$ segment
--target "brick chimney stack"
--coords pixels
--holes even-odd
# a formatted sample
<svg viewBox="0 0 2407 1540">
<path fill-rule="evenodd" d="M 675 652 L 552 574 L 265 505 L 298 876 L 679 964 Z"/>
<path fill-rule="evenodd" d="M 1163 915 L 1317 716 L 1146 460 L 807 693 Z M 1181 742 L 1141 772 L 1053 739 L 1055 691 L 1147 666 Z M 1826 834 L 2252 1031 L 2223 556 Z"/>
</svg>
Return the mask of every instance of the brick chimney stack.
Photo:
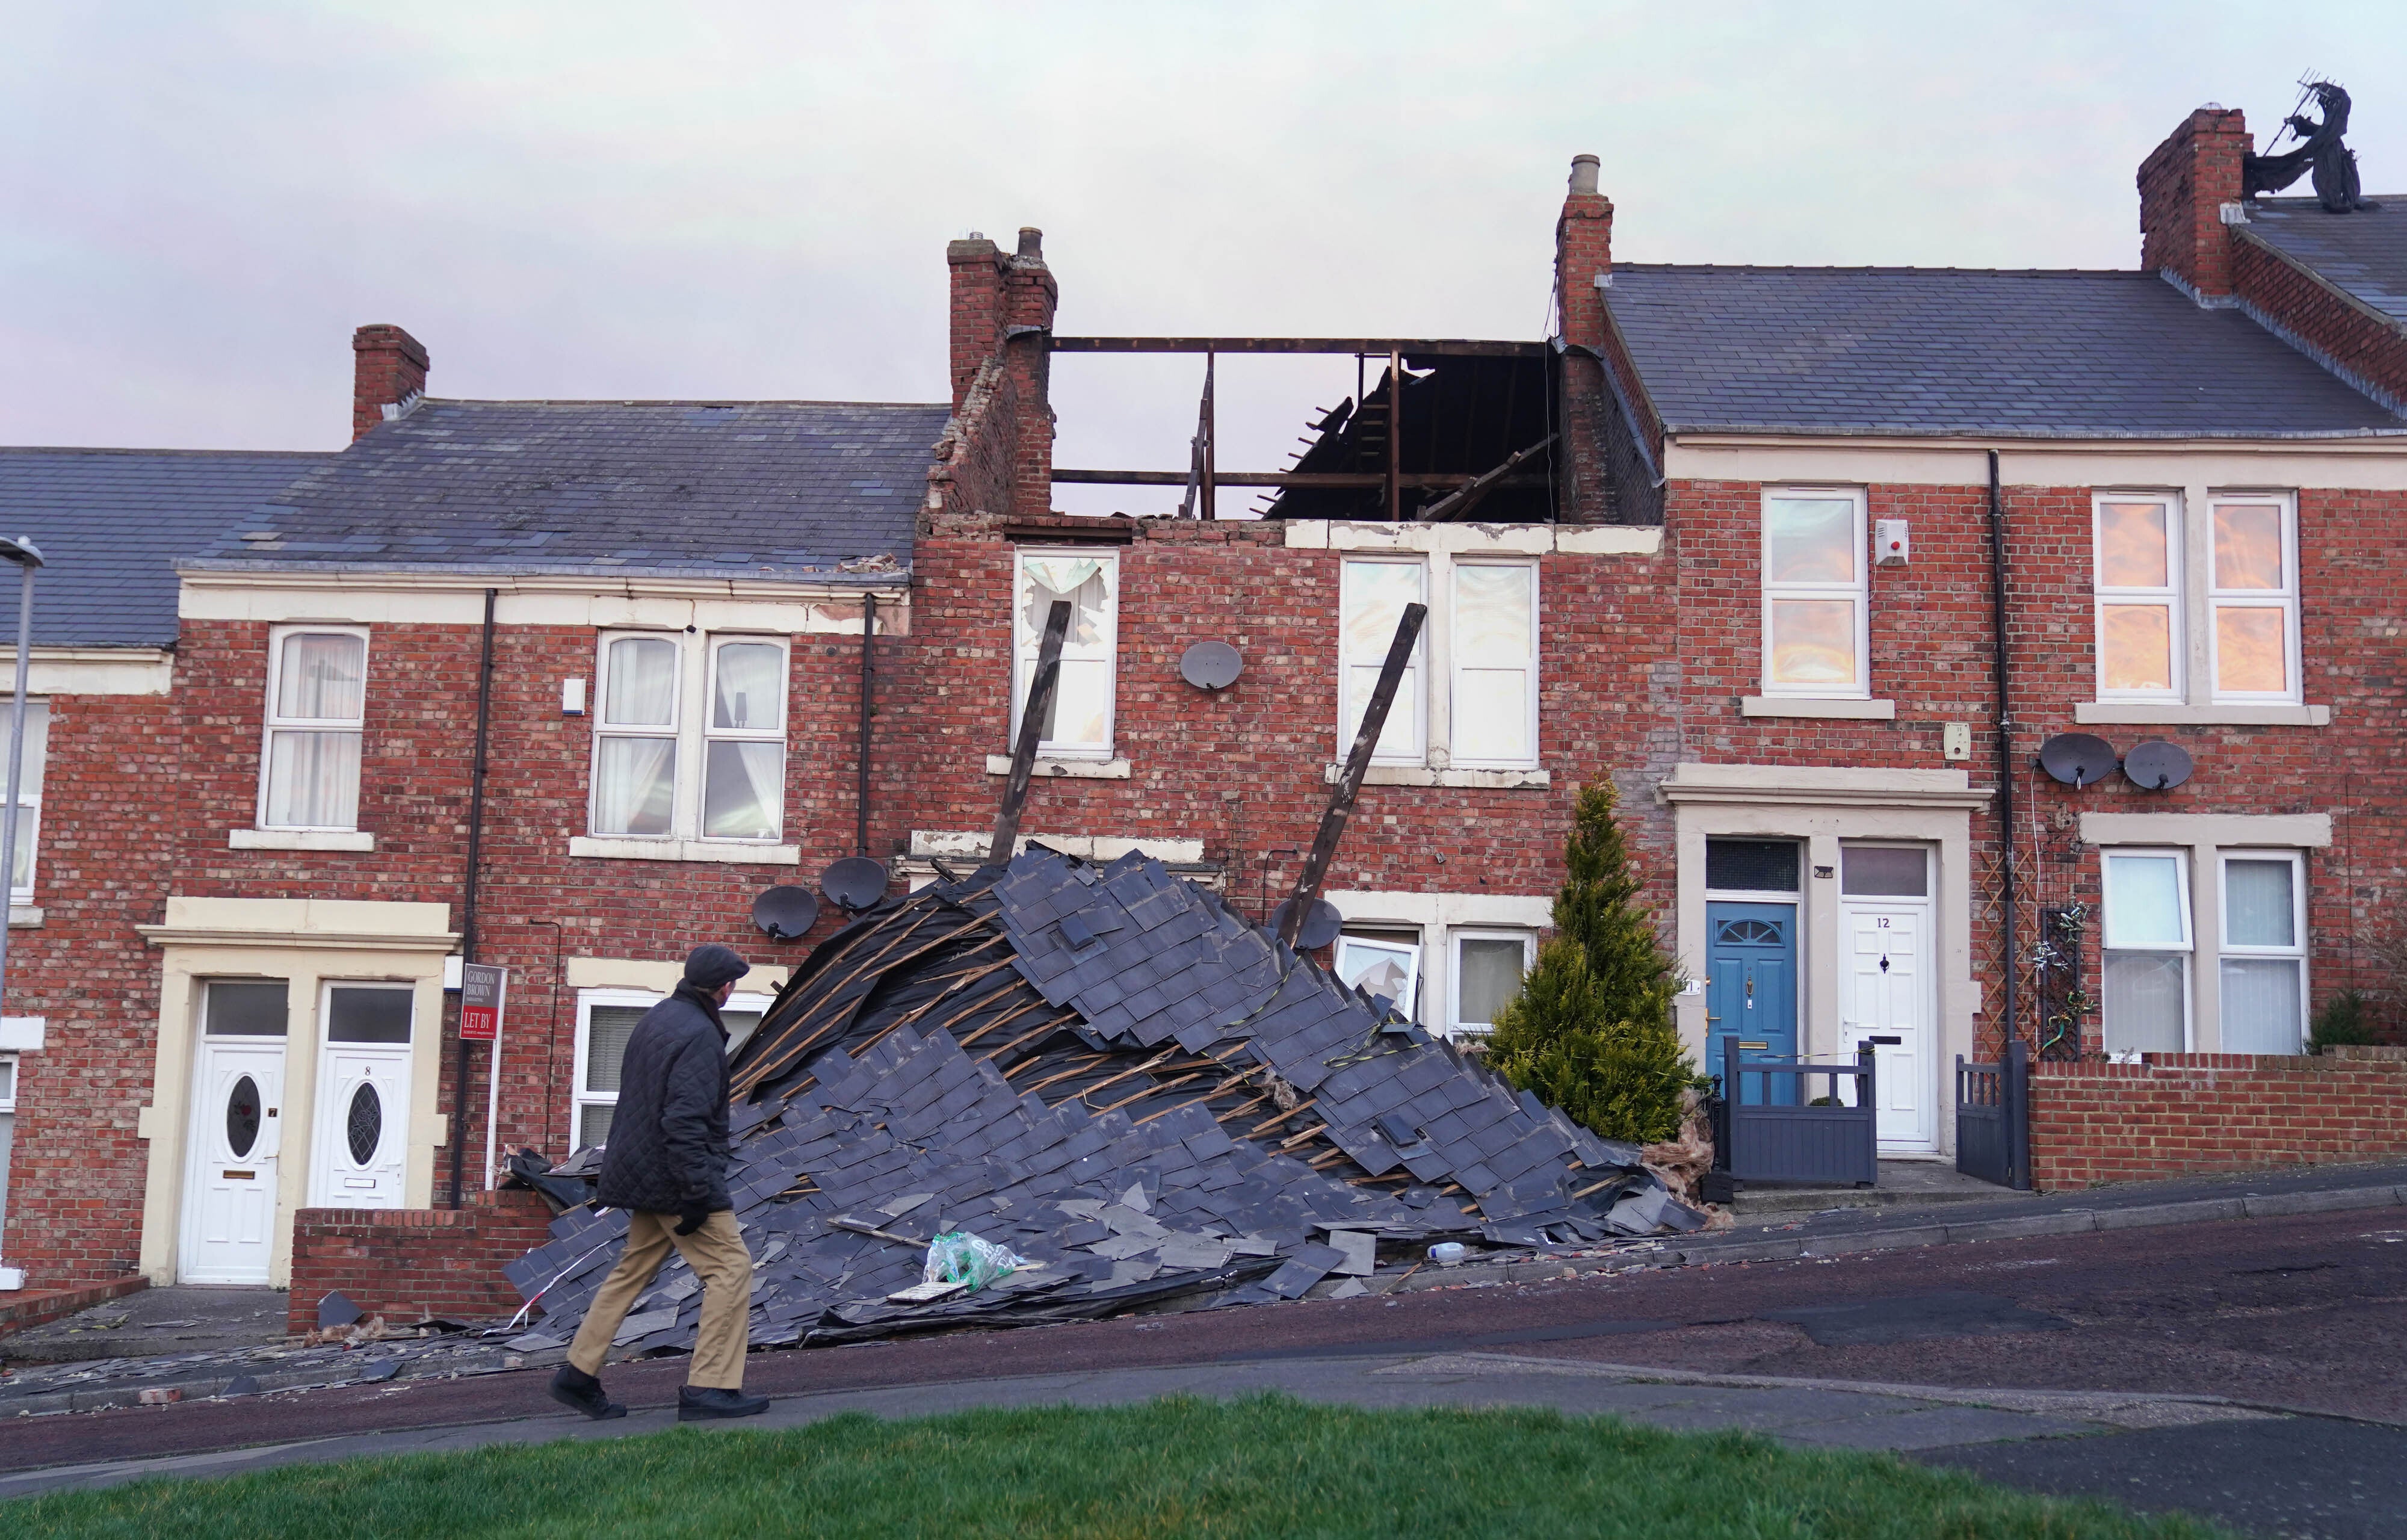
<svg viewBox="0 0 2407 1540">
<path fill-rule="evenodd" d="M 1055 418 L 1049 404 L 1049 354 L 1059 288 L 1043 257 L 1041 230 L 1021 228 L 1015 251 L 1006 255 L 996 243 L 977 235 L 947 244 L 950 296 L 949 328 L 952 406 L 961 446 L 950 452 L 957 469 L 945 478 L 954 485 L 953 500 L 995 512 L 1039 515 L 1049 511 Z"/>
<path fill-rule="evenodd" d="M 424 392 L 431 363 L 426 349 L 404 329 L 388 323 L 359 326 L 354 335 L 355 379 L 353 410 L 354 442 L 384 420 L 384 406 L 403 405 Z"/>
<path fill-rule="evenodd" d="M 1607 355 L 1612 334 L 1606 318 L 1604 284 L 1612 271 L 1611 237 L 1614 205 L 1599 191 L 1599 157 L 1582 153 L 1572 161 L 1568 190 L 1557 229 L 1556 276 L 1561 340 L 1573 348 Z M 1589 353 L 1572 351 L 1562 360 L 1563 463 L 1568 469 L 1561 513 L 1566 521 L 1594 521 L 1606 516 L 1605 413 L 1612 409 L 1601 363 Z"/>
<path fill-rule="evenodd" d="M 2243 207 L 2243 157 L 2254 150 L 2243 112 L 2210 104 L 2196 110 L 2144 159 L 2137 174 L 2143 242 L 2141 264 L 2144 270 L 2172 273 L 2201 298 L 2223 298 L 2234 293 L 2230 234 L 2225 223 L 2225 208 Z"/>
</svg>

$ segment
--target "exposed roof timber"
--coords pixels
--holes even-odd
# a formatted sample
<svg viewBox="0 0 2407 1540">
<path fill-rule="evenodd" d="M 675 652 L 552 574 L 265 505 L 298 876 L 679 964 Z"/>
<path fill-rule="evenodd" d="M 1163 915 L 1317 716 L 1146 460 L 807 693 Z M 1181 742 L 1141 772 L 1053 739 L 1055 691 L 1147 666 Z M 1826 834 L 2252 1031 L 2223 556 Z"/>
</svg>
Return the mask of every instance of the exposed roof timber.
<svg viewBox="0 0 2407 1540">
<path fill-rule="evenodd" d="M 1218 472 L 1214 478 L 1218 485 L 1289 488 L 1355 489 L 1385 488 L 1388 477 L 1375 473 L 1258 473 Z M 1186 486 L 1189 476 L 1189 472 L 1056 469 L 1051 474 L 1053 483 L 1153 486 Z M 1399 485 L 1409 488 L 1453 489 L 1474 478 L 1466 473 L 1402 473 L 1396 478 Z M 1545 477 L 1531 475 L 1505 478 L 1498 486 L 1545 486 Z"/>
<path fill-rule="evenodd" d="M 1048 345 L 1052 352 L 1324 354 L 1465 356 L 1543 358 L 1546 350 L 1545 343 L 1504 340 L 1265 337 L 1066 336 L 1055 336 Z"/>
</svg>

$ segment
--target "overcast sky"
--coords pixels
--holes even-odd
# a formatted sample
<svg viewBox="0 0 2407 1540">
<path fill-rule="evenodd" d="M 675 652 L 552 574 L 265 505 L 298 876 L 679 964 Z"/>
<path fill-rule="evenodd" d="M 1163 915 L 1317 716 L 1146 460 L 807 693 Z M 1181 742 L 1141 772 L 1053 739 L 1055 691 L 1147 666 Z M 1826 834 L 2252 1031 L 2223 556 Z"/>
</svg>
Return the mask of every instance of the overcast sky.
<svg viewBox="0 0 2407 1540">
<path fill-rule="evenodd" d="M 1057 5 L 276 4 L 5 0 L 0 64 L 0 443 L 335 449 L 347 439 L 352 327 L 396 321 L 429 346 L 437 396 L 942 400 L 947 239 L 1042 226 L 1067 332 L 1541 336 L 1546 320 L 1553 222 L 1572 154 L 1600 153 L 1619 258 L 1635 261 L 2114 267 L 2136 263 L 2135 165 L 2188 109 L 2211 100 L 2245 109 L 2263 147 L 2312 66 L 2357 93 L 2352 135 L 2370 193 L 2407 189 L 2407 7 L 2398 4 L 1902 5 Z M 1071 359 L 1056 363 L 1061 464 L 1183 468 L 1201 361 Z M 1350 393 L 1352 366 L 1261 361 L 1222 372 L 1223 469 L 1276 468 L 1309 408 Z M 1098 493 L 1136 511 L 1149 492 Z"/>
</svg>

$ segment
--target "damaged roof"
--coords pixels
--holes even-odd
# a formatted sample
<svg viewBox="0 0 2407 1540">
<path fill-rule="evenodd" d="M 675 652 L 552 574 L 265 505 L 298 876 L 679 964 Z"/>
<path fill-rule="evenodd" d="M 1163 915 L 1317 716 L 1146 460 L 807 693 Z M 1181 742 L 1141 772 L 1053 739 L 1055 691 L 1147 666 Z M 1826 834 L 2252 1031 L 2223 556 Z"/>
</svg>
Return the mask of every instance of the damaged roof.
<svg viewBox="0 0 2407 1540">
<path fill-rule="evenodd" d="M 33 641 L 44 647 L 165 647 L 178 637 L 178 582 L 173 564 L 257 520 L 259 509 L 303 476 L 334 458 L 324 453 L 201 451 L 8 447 L 0 450 L 0 534 L 31 535 L 48 563 L 37 578 Z M 11 571 L 0 578 L 0 642 L 14 647 L 20 585 Z"/>
<path fill-rule="evenodd" d="M 1705 1223 L 1641 1165 L 1638 1148 L 1601 1139 L 1293 952 L 1149 857 L 1131 854 L 1102 867 L 1036 848 L 1010 863 L 882 904 L 816 949 L 781 992 L 733 1064 L 731 1195 L 760 1265 L 749 1338 L 756 1345 L 836 1342 L 908 1331 L 1092 1318 L 1177 1296 L 1212 1305 L 1290 1300 L 1334 1277 L 1338 1293 L 1365 1291 L 1354 1279 L 1412 1267 L 1433 1239 L 1453 1237 L 1511 1247 L 1574 1246 Z M 565 1339 L 612 1265 L 625 1216 L 576 1206 L 553 1223 L 554 1240 L 505 1269 L 522 1295 L 545 1310 L 540 1337 Z M 919 1279 L 929 1240 L 965 1230 L 1036 1263 L 967 1297 L 926 1305 L 888 1298 Z M 691 1346 L 701 1303 L 699 1280 L 674 1268 L 636 1305 L 616 1340 L 634 1351 Z"/>
<path fill-rule="evenodd" d="M 2248 222 L 2235 228 L 2235 235 L 2268 247 L 2312 272 L 2394 325 L 2407 326 L 2407 197 L 2388 197 L 2342 216 L 2326 213 L 2315 197 L 2254 199 L 2248 205 Z"/>
<path fill-rule="evenodd" d="M 486 572 L 874 580 L 907 567 L 933 446 L 949 414 L 946 406 L 837 403 L 522 402 L 429 400 L 376 428 L 187 565 L 354 567 Z"/>
<path fill-rule="evenodd" d="M 1608 307 L 1649 397 L 1668 431 L 2095 438 L 2285 438 L 2407 433 L 2407 423 L 2235 309 L 2203 309 L 2157 275 L 2136 272 L 1617 264 Z"/>
</svg>

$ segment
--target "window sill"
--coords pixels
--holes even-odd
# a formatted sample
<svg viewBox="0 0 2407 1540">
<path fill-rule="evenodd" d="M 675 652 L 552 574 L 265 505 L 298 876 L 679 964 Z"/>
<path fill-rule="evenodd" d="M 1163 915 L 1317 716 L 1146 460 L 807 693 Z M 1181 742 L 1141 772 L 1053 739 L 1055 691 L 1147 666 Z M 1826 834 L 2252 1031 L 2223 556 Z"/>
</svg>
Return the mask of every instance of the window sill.
<svg viewBox="0 0 2407 1540">
<path fill-rule="evenodd" d="M 46 913 L 41 907 L 11 903 L 8 912 L 7 928 L 37 928 L 43 924 Z"/>
<path fill-rule="evenodd" d="M 799 846 L 774 846 L 677 839 L 624 838 L 610 836 L 574 836 L 569 843 L 569 855 L 581 858 L 793 866 L 801 864 Z"/>
<path fill-rule="evenodd" d="M 1071 759 L 1041 756 L 1033 763 L 1033 777 L 1056 777 L 1122 780 L 1132 778 L 1131 762 L 1124 758 L 1103 760 Z M 986 772 L 991 776 L 1009 776 L 1012 764 L 1011 756 L 989 755 L 986 761 Z"/>
<path fill-rule="evenodd" d="M 236 829 L 230 832 L 228 848 L 238 849 L 372 852 L 375 848 L 375 834 L 364 831 L 317 831 L 257 829 Z"/>
<path fill-rule="evenodd" d="M 1543 768 L 1513 769 L 1436 768 L 1423 766 L 1374 764 L 1367 769 L 1364 785 L 1441 788 L 1515 790 L 1548 788 L 1551 784 L 1550 773 Z M 1324 766 L 1324 784 L 1335 785 L 1343 774 L 1343 765 L 1330 763 Z"/>
<path fill-rule="evenodd" d="M 2083 702 L 2074 706 L 2075 723 L 2112 725 L 2269 725 L 2324 726 L 2329 723 L 2331 708 L 2324 705 L 2231 703 L 2197 705 L 2179 703 Z"/>
<path fill-rule="evenodd" d="M 1872 699 L 1746 696 L 1741 698 L 1741 715 L 1745 718 L 1894 720 L 1896 716 L 1895 701 Z"/>
</svg>

